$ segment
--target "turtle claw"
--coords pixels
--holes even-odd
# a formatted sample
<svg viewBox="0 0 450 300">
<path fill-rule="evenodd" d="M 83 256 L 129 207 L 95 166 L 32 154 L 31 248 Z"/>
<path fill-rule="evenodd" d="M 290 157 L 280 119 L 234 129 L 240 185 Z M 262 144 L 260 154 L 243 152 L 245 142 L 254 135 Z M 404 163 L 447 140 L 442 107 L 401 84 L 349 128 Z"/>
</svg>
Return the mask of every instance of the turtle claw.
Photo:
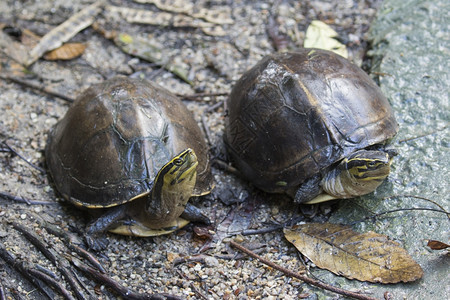
<svg viewBox="0 0 450 300">
<path fill-rule="evenodd" d="M 106 249 L 109 243 L 108 239 L 105 237 L 94 235 L 86 235 L 85 240 L 89 250 L 92 250 L 98 252 L 103 250 Z"/>
<path fill-rule="evenodd" d="M 211 223 L 210 219 L 201 212 L 201 210 L 192 204 L 191 203 L 187 203 L 187 204 L 184 211 L 181 215 L 181 218 L 193 222 L 197 222 L 202 223 L 208 225 L 212 224 Z"/>
</svg>

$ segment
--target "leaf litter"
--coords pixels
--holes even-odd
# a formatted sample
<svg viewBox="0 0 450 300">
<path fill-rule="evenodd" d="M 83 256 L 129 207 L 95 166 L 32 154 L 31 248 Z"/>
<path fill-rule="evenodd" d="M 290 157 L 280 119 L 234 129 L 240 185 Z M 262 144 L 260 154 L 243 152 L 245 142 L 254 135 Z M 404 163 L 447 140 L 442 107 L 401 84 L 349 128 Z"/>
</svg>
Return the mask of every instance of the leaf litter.
<svg viewBox="0 0 450 300">
<path fill-rule="evenodd" d="M 357 279 L 361 281 L 384 283 L 410 282 L 421 278 L 423 274 L 422 269 L 399 243 L 388 239 L 388 237 L 371 231 L 363 233 L 354 232 L 349 226 L 327 223 L 309 223 L 295 226 L 291 229 L 284 229 L 285 238 L 293 244 L 301 253 L 307 257 L 317 266 L 328 270 L 338 275 L 344 276 L 350 279 Z"/>
</svg>

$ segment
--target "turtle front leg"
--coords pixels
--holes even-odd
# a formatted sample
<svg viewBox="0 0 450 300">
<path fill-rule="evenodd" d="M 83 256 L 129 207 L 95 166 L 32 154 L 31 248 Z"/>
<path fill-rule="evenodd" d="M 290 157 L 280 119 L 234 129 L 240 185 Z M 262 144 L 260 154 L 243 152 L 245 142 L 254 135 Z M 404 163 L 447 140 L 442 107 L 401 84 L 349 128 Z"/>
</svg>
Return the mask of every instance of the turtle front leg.
<svg viewBox="0 0 450 300">
<path fill-rule="evenodd" d="M 97 218 L 93 220 L 87 225 L 86 230 L 86 235 L 85 239 L 89 249 L 93 249 L 93 250 L 97 251 L 107 248 L 108 243 L 105 237 L 100 235 L 107 231 L 110 227 L 114 225 L 120 220 L 124 218 L 126 214 L 126 205 L 120 205 L 115 207 L 109 208 L 101 215 Z"/>
<path fill-rule="evenodd" d="M 321 175 L 317 175 L 313 177 L 304 182 L 298 189 L 294 197 L 294 202 L 297 203 L 301 204 L 303 203 L 307 203 L 314 199 L 319 195 L 321 194 L 322 190 L 320 185 L 321 181 Z"/>
<path fill-rule="evenodd" d="M 188 202 L 186 205 L 185 209 L 181 215 L 181 218 L 193 222 L 198 222 L 203 223 L 207 225 L 211 224 L 211 222 L 208 217 L 203 214 L 199 208 Z"/>
</svg>

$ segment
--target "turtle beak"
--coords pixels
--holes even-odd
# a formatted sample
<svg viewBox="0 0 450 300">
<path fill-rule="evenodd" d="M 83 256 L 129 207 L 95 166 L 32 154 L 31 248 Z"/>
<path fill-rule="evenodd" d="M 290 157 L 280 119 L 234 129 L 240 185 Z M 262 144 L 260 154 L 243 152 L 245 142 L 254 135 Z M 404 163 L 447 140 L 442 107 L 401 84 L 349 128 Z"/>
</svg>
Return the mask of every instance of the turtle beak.
<svg viewBox="0 0 450 300">
<path fill-rule="evenodd" d="M 385 149 L 386 152 L 391 160 L 393 159 L 393 157 L 397 156 L 399 153 L 396 149 L 392 148 L 388 148 L 390 149 Z"/>
</svg>

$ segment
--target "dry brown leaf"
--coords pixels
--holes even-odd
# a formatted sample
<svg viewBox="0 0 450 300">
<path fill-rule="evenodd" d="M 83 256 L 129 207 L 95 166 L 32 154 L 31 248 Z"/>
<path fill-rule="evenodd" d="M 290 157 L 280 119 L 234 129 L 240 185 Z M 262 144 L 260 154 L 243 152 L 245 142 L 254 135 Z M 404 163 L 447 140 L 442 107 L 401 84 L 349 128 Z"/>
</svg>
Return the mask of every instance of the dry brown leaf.
<svg viewBox="0 0 450 300">
<path fill-rule="evenodd" d="M 348 226 L 327 223 L 323 224 L 315 223 L 298 225 L 291 229 L 284 229 L 285 237 L 304 255 L 310 259 L 318 267 L 326 269 L 338 275 L 344 276 L 350 279 L 357 279 L 363 281 L 386 283 L 408 282 L 422 278 L 423 272 L 421 268 L 397 242 L 390 240 L 386 236 L 369 231 L 361 234 L 354 231 Z"/>
<path fill-rule="evenodd" d="M 305 35 L 304 46 L 306 48 L 316 48 L 328 50 L 332 51 L 348 59 L 348 51 L 345 45 L 341 43 L 336 39 L 338 36 L 337 32 L 333 30 L 330 26 L 323 22 L 318 20 L 313 20 L 308 27 Z"/>
<path fill-rule="evenodd" d="M 84 51 L 86 47 L 87 46 L 82 43 L 67 43 L 58 48 L 48 52 L 44 55 L 44 59 L 49 60 L 68 60 L 73 59 L 81 55 Z"/>
<path fill-rule="evenodd" d="M 26 63 L 27 66 L 32 64 L 46 52 L 57 48 L 74 36 L 80 31 L 89 26 L 94 22 L 97 15 L 101 10 L 103 4 L 103 0 L 100 0 L 86 7 L 61 24 L 54 28 L 44 36 L 41 39 L 37 45 L 29 52 L 29 56 Z"/>
<path fill-rule="evenodd" d="M 433 250 L 440 250 L 445 249 L 450 247 L 450 245 L 447 244 L 436 240 L 428 240 L 427 242 L 427 246 L 431 248 Z"/>
</svg>

